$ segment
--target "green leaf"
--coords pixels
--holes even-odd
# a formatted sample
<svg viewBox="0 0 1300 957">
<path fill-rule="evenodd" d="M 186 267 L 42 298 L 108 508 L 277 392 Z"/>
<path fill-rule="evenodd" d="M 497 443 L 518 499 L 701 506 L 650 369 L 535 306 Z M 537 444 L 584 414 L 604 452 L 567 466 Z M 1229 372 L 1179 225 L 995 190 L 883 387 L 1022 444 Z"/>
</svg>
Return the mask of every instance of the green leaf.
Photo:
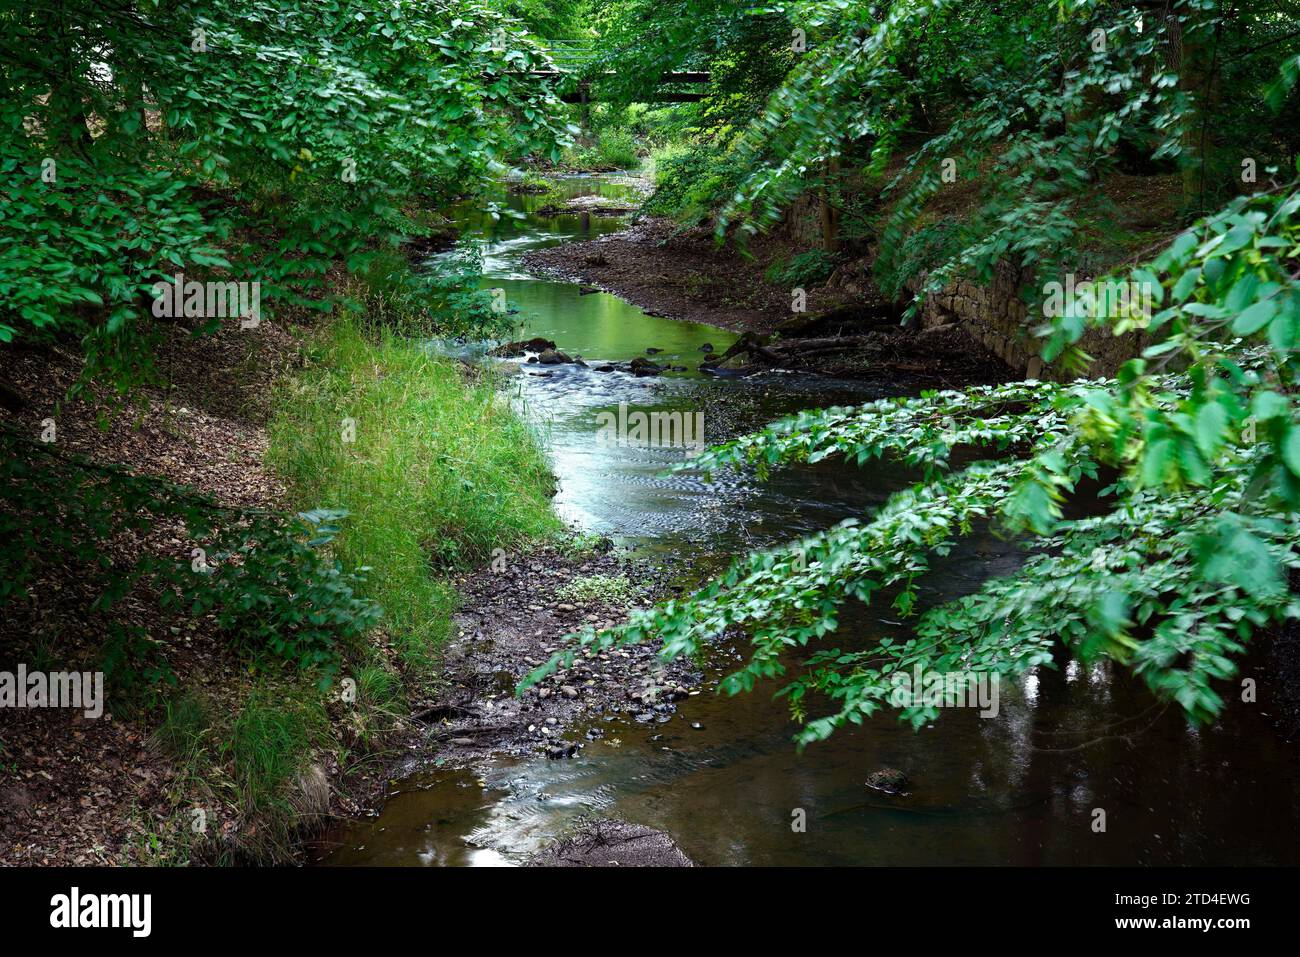
<svg viewBox="0 0 1300 957">
<path fill-rule="evenodd" d="M 1195 418 L 1196 439 L 1198 447 L 1208 460 L 1213 460 L 1222 448 L 1227 435 L 1228 413 L 1220 403 L 1213 401 L 1207 401 L 1197 411 Z"/>
<path fill-rule="evenodd" d="M 1277 313 L 1277 305 L 1271 300 L 1265 300 L 1256 303 L 1243 311 L 1237 316 L 1232 325 L 1233 332 L 1239 335 L 1246 336 L 1254 334 L 1270 322 Z"/>
<path fill-rule="evenodd" d="M 1300 477 L 1300 426 L 1292 424 L 1289 428 L 1281 447 L 1282 457 L 1288 468 L 1296 475 Z"/>
</svg>

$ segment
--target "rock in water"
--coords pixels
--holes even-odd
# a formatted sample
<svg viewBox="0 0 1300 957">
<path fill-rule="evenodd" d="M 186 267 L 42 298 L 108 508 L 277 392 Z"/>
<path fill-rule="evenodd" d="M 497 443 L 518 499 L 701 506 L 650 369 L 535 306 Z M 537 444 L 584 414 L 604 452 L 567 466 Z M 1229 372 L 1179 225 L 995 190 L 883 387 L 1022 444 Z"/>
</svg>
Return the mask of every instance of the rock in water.
<svg viewBox="0 0 1300 957">
<path fill-rule="evenodd" d="M 902 771 L 892 768 L 883 768 L 871 773 L 865 782 L 868 787 L 890 794 L 901 794 L 909 784 L 908 778 Z"/>
<path fill-rule="evenodd" d="M 541 337 L 535 337 L 531 339 L 506 343 L 491 350 L 489 354 L 493 356 L 514 358 L 523 356 L 527 352 L 539 353 L 556 348 L 556 343 Z"/>
<path fill-rule="evenodd" d="M 582 823 L 573 835 L 547 847 L 528 861 L 528 866 L 559 867 L 597 867 L 620 866 L 655 867 L 690 867 L 694 864 L 666 833 L 644 826 L 617 820 L 599 820 Z"/>
<path fill-rule="evenodd" d="M 661 374 L 664 370 L 664 368 L 649 360 L 642 357 L 635 357 L 629 364 L 629 371 L 636 376 L 652 376 Z"/>
</svg>

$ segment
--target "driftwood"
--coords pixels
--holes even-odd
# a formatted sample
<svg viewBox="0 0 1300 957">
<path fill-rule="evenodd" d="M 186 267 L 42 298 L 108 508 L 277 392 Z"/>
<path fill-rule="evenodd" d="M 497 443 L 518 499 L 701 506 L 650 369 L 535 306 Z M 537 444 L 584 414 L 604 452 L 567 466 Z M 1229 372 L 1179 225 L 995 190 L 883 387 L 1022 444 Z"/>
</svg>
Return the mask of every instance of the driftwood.
<svg viewBox="0 0 1300 957">
<path fill-rule="evenodd" d="M 872 341 L 876 337 L 865 335 L 856 336 L 785 340 L 770 344 L 767 348 L 777 353 L 801 353 L 841 351 L 863 347 Z"/>
<path fill-rule="evenodd" d="M 706 365 L 711 368 L 715 368 L 730 359 L 742 355 L 761 360 L 769 366 L 780 366 L 822 355 L 859 349 L 875 342 L 877 337 L 870 335 L 797 339 L 781 339 L 773 341 L 771 337 L 746 332 L 717 359 Z"/>
</svg>

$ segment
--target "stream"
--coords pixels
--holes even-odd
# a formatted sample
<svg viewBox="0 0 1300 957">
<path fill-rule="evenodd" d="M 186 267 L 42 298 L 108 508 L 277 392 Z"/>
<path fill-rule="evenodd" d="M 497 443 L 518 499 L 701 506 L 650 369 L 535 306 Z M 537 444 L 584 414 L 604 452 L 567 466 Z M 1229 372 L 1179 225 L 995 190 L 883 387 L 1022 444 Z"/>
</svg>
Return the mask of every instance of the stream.
<svg viewBox="0 0 1300 957">
<path fill-rule="evenodd" d="M 684 701 L 668 724 L 623 727 L 567 759 L 499 757 L 467 769 L 431 767 L 396 783 L 380 815 L 350 823 L 329 836 L 330 865 L 517 865 L 587 816 L 615 817 L 665 831 L 700 865 L 1187 864 L 1266 864 L 1291 862 L 1300 848 L 1300 768 L 1268 715 L 1267 673 L 1252 658 L 1242 668 L 1261 688 L 1259 705 L 1230 701 L 1220 722 L 1196 729 L 1120 670 L 1062 659 L 1058 670 L 1043 669 L 1001 687 L 999 714 L 986 720 L 973 709 L 947 708 L 938 722 L 914 731 L 886 713 L 798 753 L 787 706 L 764 687 L 732 699 L 707 692 Z M 531 248 L 592 238 L 624 228 L 625 219 L 583 213 L 539 217 L 539 196 L 502 196 L 521 220 L 461 209 L 466 237 L 484 242 L 484 287 L 503 287 L 531 336 L 544 336 L 591 365 L 646 355 L 688 368 L 649 379 L 572 365 L 526 365 L 509 381 L 519 407 L 539 429 L 558 479 L 557 510 L 570 525 L 664 557 L 690 586 L 732 555 L 810 533 L 876 506 L 916 477 L 900 466 L 876 462 L 860 470 L 837 462 L 778 472 L 766 483 L 735 475 L 708 482 L 689 473 L 662 474 L 686 449 L 606 445 L 595 440 L 597 413 L 625 408 L 702 413 L 706 441 L 725 439 L 802 408 L 859 402 L 910 390 L 896 380 L 841 382 L 778 374 L 724 380 L 696 372 L 706 344 L 721 353 L 737 334 L 713 327 L 652 316 L 615 296 L 528 274 L 521 259 Z M 937 562 L 921 593 L 926 603 L 970 593 L 988 576 L 1012 572 L 1021 557 L 1012 545 L 978 529 L 950 556 Z M 844 611 L 839 646 L 857 648 L 884 634 L 906 634 L 885 605 Z M 633 188 L 617 175 L 558 178 L 563 193 L 627 200 Z M 888 795 L 864 786 L 869 774 L 883 768 L 901 768 L 909 780 L 906 794 Z M 1106 831 L 1094 831 L 1095 809 L 1105 810 Z M 807 829 L 791 828 L 799 810 Z"/>
</svg>

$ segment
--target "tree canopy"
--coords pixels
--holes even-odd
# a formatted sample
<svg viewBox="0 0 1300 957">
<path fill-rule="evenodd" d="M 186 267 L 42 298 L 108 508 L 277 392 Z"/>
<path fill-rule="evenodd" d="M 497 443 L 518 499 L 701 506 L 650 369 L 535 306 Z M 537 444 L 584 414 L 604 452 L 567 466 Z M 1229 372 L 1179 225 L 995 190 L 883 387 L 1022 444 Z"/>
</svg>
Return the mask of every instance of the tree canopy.
<svg viewBox="0 0 1300 957">
<path fill-rule="evenodd" d="M 474 0 L 390 0 L 178 2 L 167 0 L 76 0 L 56 6 L 9 7 L 0 17 L 0 165 L 7 213 L 0 224 L 0 340 L 81 336 L 93 364 L 118 376 L 143 375 L 150 332 L 149 289 L 176 274 L 261 282 L 263 300 L 319 308 L 326 304 L 323 275 L 339 259 L 355 269 L 376 248 L 428 230 L 414 202 L 420 195 L 453 196 L 509 157 L 552 149 L 566 134 L 552 93 L 519 73 L 546 59 L 524 24 Z"/>
</svg>

